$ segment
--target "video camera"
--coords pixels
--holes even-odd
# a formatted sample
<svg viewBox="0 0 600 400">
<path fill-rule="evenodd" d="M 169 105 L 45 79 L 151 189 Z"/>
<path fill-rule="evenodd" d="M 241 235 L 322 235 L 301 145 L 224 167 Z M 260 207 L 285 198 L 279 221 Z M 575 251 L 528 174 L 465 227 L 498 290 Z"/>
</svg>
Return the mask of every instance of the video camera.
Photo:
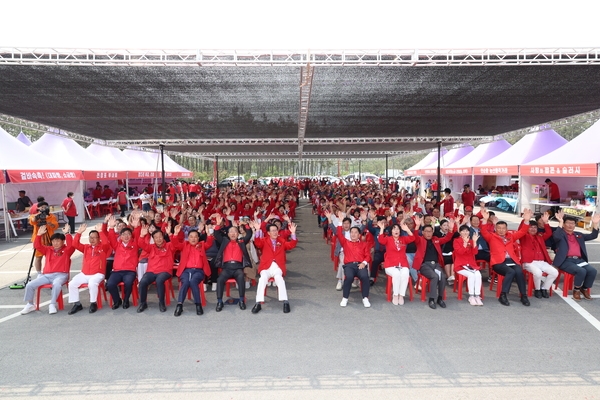
<svg viewBox="0 0 600 400">
<path fill-rule="evenodd" d="M 49 216 L 50 212 L 49 208 L 45 207 L 41 209 L 40 209 L 39 213 L 35 218 L 35 222 L 36 220 L 38 226 L 43 226 L 47 224 L 47 217 Z"/>
</svg>

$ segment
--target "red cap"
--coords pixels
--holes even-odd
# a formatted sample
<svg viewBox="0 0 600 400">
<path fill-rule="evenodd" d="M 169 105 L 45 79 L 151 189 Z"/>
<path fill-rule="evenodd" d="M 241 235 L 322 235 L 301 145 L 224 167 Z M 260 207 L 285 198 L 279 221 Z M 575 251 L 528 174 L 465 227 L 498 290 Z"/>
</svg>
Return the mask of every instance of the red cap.
<svg viewBox="0 0 600 400">
<path fill-rule="evenodd" d="M 473 207 L 469 206 L 466 206 L 465 209 L 465 211 L 471 211 L 471 212 L 473 211 Z"/>
</svg>

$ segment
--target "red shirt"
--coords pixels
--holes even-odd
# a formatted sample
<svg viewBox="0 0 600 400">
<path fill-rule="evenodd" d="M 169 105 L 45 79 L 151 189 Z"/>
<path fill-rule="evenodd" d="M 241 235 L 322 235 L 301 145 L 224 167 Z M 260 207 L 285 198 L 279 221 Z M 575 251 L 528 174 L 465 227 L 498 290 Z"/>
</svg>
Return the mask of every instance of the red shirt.
<svg viewBox="0 0 600 400">
<path fill-rule="evenodd" d="M 71 264 L 71 255 L 74 253 L 75 249 L 72 245 L 72 237 L 68 234 L 66 237 L 66 245 L 56 250 L 51 246 L 44 246 L 40 235 L 36 235 L 34 243 L 34 248 L 46 256 L 46 261 L 43 270 L 43 274 L 58 273 L 69 273 Z"/>
<path fill-rule="evenodd" d="M 397 241 L 391 236 L 379 235 L 378 240 L 381 245 L 385 246 L 386 251 L 384 255 L 384 267 L 395 267 L 399 266 L 408 268 L 408 261 L 406 255 L 406 245 L 415 241 L 414 236 L 400 236 Z"/>
<path fill-rule="evenodd" d="M 567 240 L 567 241 L 569 248 L 567 253 L 567 257 L 576 257 L 581 258 L 581 250 L 580 245 L 575 236 L 576 235 L 570 234 L 566 234 Z"/>
<path fill-rule="evenodd" d="M 464 241 L 462 237 L 454 238 L 453 245 L 453 251 L 454 271 L 457 272 L 463 269 L 463 267 L 468 265 L 470 268 L 478 270 L 481 268 L 476 264 L 475 256 L 478 251 L 478 246 L 473 240 L 469 240 L 466 246 L 464 245 Z"/>
<path fill-rule="evenodd" d="M 73 247 L 83 253 L 83 259 L 81 272 L 86 275 L 93 275 L 98 273 L 102 274 L 106 274 L 106 260 L 112 252 L 108 239 L 105 234 L 101 231 L 101 240 L 99 244 L 95 246 L 80 243 L 81 236 L 78 232 L 75 236 L 73 243 Z"/>
<path fill-rule="evenodd" d="M 117 236 L 117 235 L 112 229 L 108 233 L 109 242 L 115 253 L 113 264 L 113 271 L 136 271 L 138 263 L 138 259 L 139 247 L 134 236 L 126 245 Z"/>
<path fill-rule="evenodd" d="M 469 206 L 473 208 L 476 197 L 474 192 L 472 191 L 468 191 L 470 192 L 463 192 L 461 195 L 462 202 L 464 206 L 465 207 Z"/>
<path fill-rule="evenodd" d="M 223 255 L 223 262 L 236 261 L 242 263 L 243 261 L 243 254 L 237 241 L 230 241 L 230 242 L 225 249 Z"/>
<path fill-rule="evenodd" d="M 159 248 L 156 244 L 149 244 L 149 236 L 138 238 L 138 244 L 144 251 L 148 252 L 148 265 L 147 272 L 151 272 L 157 274 L 165 272 L 169 273 L 170 276 L 173 272 L 174 258 L 174 249 L 171 243 L 164 242 L 162 247 Z"/>
<path fill-rule="evenodd" d="M 173 236 L 172 242 L 176 250 L 181 250 L 180 262 L 176 274 L 179 278 L 186 268 L 194 268 L 203 269 L 206 277 L 211 276 L 211 270 L 206 255 L 205 250 L 209 249 L 212 245 L 214 240 L 213 236 L 209 236 L 205 242 L 200 242 L 194 246 L 187 242 L 181 241 L 179 237 Z"/>
<path fill-rule="evenodd" d="M 126 205 L 127 203 L 127 197 L 126 193 L 121 191 L 122 192 L 119 192 L 117 196 L 118 200 L 118 204 L 121 205 Z"/>
<path fill-rule="evenodd" d="M 367 243 L 359 240 L 355 242 L 346 239 L 344 235 L 342 226 L 338 226 L 336 234 L 339 241 L 344 251 L 344 263 L 350 263 L 355 262 L 360 263 L 364 261 L 370 264 L 371 258 L 370 253 L 370 249 Z"/>
<path fill-rule="evenodd" d="M 77 210 L 74 202 L 72 198 L 68 197 L 63 200 L 61 206 L 64 212 L 65 216 L 72 217 L 78 216 L 77 215 Z"/>
</svg>

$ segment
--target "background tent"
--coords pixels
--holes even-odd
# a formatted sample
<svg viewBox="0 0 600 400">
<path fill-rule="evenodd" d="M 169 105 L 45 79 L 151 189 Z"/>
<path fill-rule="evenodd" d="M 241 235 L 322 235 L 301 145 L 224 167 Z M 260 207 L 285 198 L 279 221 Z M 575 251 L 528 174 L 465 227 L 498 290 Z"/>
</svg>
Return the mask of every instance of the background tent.
<svg viewBox="0 0 600 400">
<path fill-rule="evenodd" d="M 463 147 L 452 149 L 443 156 L 440 161 L 440 165 L 442 177 L 442 184 L 439 190 L 443 190 L 447 187 L 454 191 L 460 191 L 460 188 L 454 186 L 454 181 L 451 179 L 445 179 L 443 172 L 443 168 L 465 157 L 474 150 L 474 146 L 468 145 Z M 437 179 L 437 160 L 433 162 L 419 171 L 423 181 Z"/>
<path fill-rule="evenodd" d="M 30 146 L 32 143 L 28 137 L 22 132 L 21 131 L 17 137 L 17 139 L 23 143 L 28 146 Z"/>
<path fill-rule="evenodd" d="M 476 180 L 473 174 L 473 167 L 485 162 L 512 147 L 506 140 L 501 140 L 480 145 L 471 152 L 461 159 L 453 163 L 442 169 L 442 173 L 444 177 L 444 185 L 449 187 L 451 179 L 456 192 L 460 192 L 465 184 L 470 184 L 474 192 L 479 185 L 482 184 L 482 177 Z"/>
<path fill-rule="evenodd" d="M 584 197 L 585 186 L 598 186 L 598 165 L 600 161 L 600 120 L 575 138 L 561 147 L 549 153 L 527 163 L 521 167 L 521 178 L 523 188 L 521 198 L 521 207 L 531 207 L 531 201 L 539 197 L 537 192 L 547 178 L 558 184 L 561 194 L 561 199 L 565 200 L 567 197 L 580 198 Z M 594 204 L 588 204 L 585 208 L 589 211 L 596 210 L 597 200 Z"/>
<path fill-rule="evenodd" d="M 415 176 L 419 175 L 420 170 L 435 161 L 437 162 L 438 156 L 438 150 L 431 152 L 427 156 L 407 170 L 403 173 L 408 176 Z M 448 151 L 443 147 L 440 152 L 441 156 L 445 155 Z"/>
</svg>

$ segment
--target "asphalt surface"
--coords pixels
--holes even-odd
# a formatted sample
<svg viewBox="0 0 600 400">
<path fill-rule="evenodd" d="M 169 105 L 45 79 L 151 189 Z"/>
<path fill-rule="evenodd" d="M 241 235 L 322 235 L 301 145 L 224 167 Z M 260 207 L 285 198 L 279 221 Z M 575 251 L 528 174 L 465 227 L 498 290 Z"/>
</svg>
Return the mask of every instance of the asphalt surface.
<svg viewBox="0 0 600 400">
<path fill-rule="evenodd" d="M 196 316 L 191 303 L 186 301 L 182 317 L 173 317 L 174 303 L 160 314 L 154 290 L 149 293 L 149 309 L 138 315 L 134 307 L 114 311 L 106 306 L 94 314 L 88 314 L 89 296 L 82 292 L 83 311 L 70 317 L 65 310 L 49 316 L 47 303 L 39 311 L 21 317 L 23 290 L 0 289 L 0 398 L 91 398 L 162 399 L 166 398 L 273 399 L 355 399 L 369 397 L 395 398 L 494 399 L 502 397 L 559 399 L 600 398 L 600 330 L 592 324 L 600 318 L 600 297 L 574 305 L 557 295 L 541 300 L 532 297 L 530 308 L 519 304 L 516 284 L 509 295 L 510 307 L 501 306 L 486 286 L 484 307 L 473 307 L 448 290 L 447 308 L 432 310 L 417 298 L 401 307 L 386 302 L 384 277 L 370 290 L 371 309 L 363 308 L 358 289 L 353 289 L 348 307 L 340 308 L 341 293 L 335 290 L 336 281 L 328 249 L 309 207 L 302 200 L 298 215 L 299 246 L 288 254 L 287 286 L 292 312 L 284 315 L 274 288 L 269 288 L 261 313 L 251 314 L 256 288 L 249 289 L 247 311 L 228 304 L 221 313 L 215 312 L 215 293 L 208 291 L 204 316 Z M 0 276 L 15 281 L 24 279 L 31 254 L 24 240 L 0 244 Z M 600 263 L 600 247 L 597 241 L 587 243 L 591 261 Z M 504 214 L 512 229 L 519 219 Z M 79 270 L 81 259 L 79 255 L 73 261 L 72 270 Z M 43 302 L 49 299 L 48 291 L 42 297 Z M 20 268 L 20 275 L 10 274 Z"/>
</svg>

